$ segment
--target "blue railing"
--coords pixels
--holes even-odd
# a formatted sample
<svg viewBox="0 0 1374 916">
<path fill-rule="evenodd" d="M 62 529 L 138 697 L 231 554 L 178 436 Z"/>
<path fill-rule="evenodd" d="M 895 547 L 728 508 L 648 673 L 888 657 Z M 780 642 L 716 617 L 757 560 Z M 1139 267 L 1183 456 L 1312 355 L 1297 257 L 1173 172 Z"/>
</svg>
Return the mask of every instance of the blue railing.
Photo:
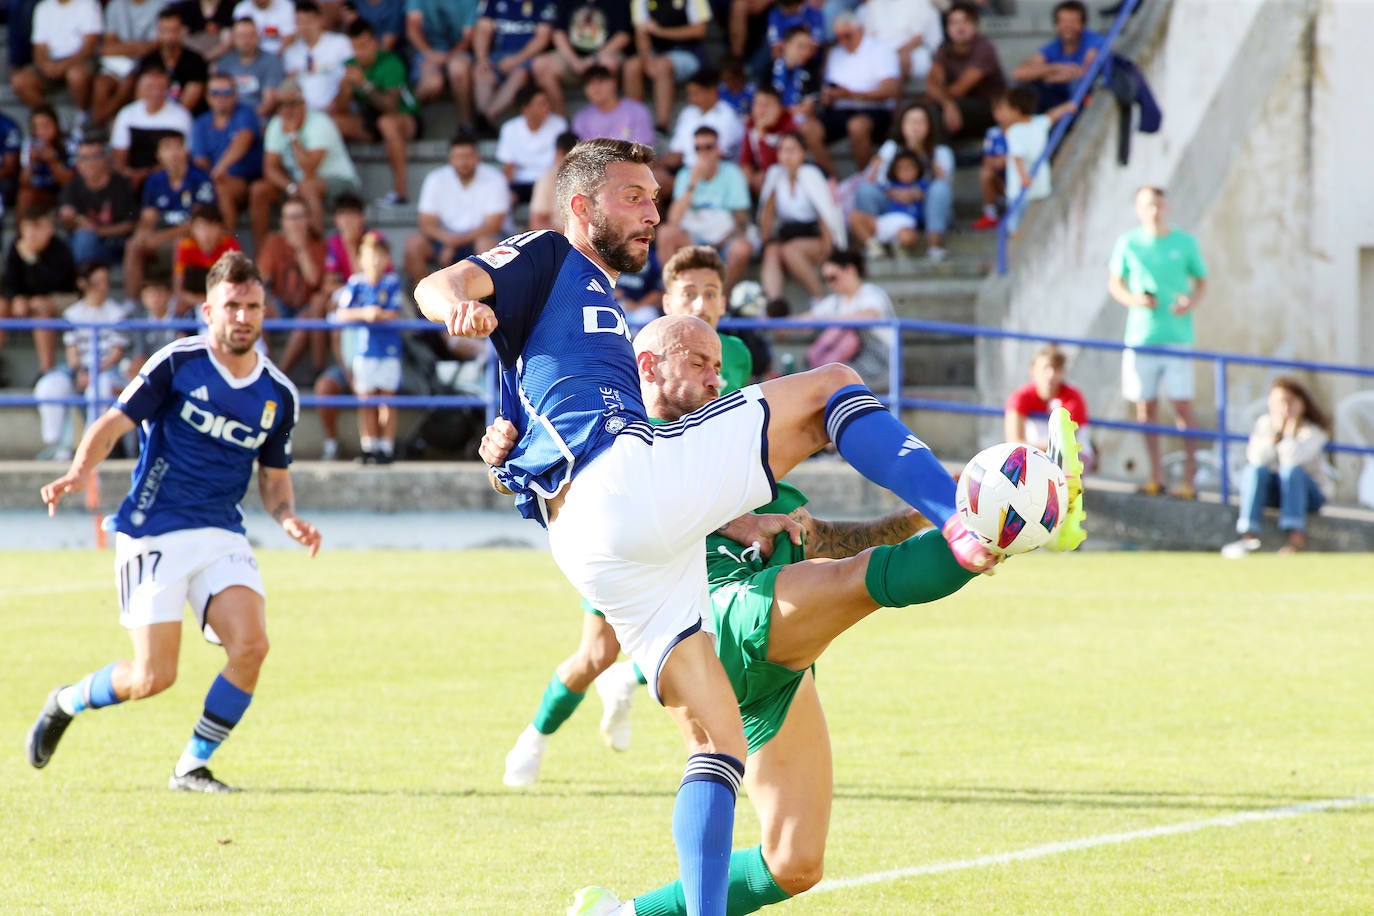
<svg viewBox="0 0 1374 916">
<path fill-rule="evenodd" d="M 1007 214 L 998 225 L 997 240 L 997 270 L 999 274 L 1007 273 L 1007 256 L 1010 216 L 1026 205 L 1026 197 L 1039 171 L 1047 166 L 1076 118 L 1077 114 L 1061 119 L 1054 125 L 1045 148 L 1029 169 L 1028 178 L 1014 200 L 1008 201 Z M 1076 112 L 1080 112 L 1085 98 L 1089 95 L 1096 81 L 1110 60 L 1117 39 L 1141 0 L 1124 0 L 1104 40 L 1103 46 L 1075 86 L 1072 99 Z"/>
<path fill-rule="evenodd" d="M 857 329 L 888 328 L 894 332 L 888 367 L 888 393 L 876 395 L 894 412 L 912 409 L 991 417 L 1004 414 L 1000 404 L 974 404 L 904 394 L 904 348 L 907 335 L 996 339 L 1029 343 L 1053 343 L 1089 350 L 1120 352 L 1126 348 L 1120 341 L 1096 338 L 1080 338 L 1015 331 L 948 322 L 913 319 L 862 320 L 858 321 L 743 319 L 723 319 L 721 330 L 757 330 L 770 333 L 841 326 Z M 1249 430 L 1234 433 L 1224 426 L 1230 402 L 1229 369 L 1240 366 L 1334 374 L 1374 379 L 1374 368 L 1312 361 L 1286 360 L 1220 351 L 1135 347 L 1137 352 L 1206 361 L 1213 363 L 1218 424 L 1215 428 L 1199 427 L 1181 430 L 1171 426 L 1093 417 L 1092 427 L 1168 435 L 1219 443 L 1224 456 L 1227 444 L 1248 441 Z M 483 408 L 490 423 L 500 403 L 496 372 L 497 362 L 494 357 L 487 360 L 487 391 L 485 395 L 398 395 L 361 398 L 354 396 L 322 396 L 303 391 L 300 406 L 307 408 L 388 404 L 404 408 L 435 409 Z M 39 328 L 70 330 L 77 326 L 103 330 L 195 329 L 200 326 L 190 319 L 176 322 L 128 321 L 114 325 L 74 324 L 62 320 L 0 319 L 0 329 L 13 331 Z M 31 394 L 0 394 L 0 407 L 34 407 L 40 403 L 59 403 L 86 407 L 88 418 L 94 418 L 108 406 L 92 385 L 84 396 L 40 399 Z M 350 325 L 324 320 L 268 320 L 264 327 L 270 331 L 303 330 L 335 331 Z M 1330 452 L 1374 456 L 1374 447 L 1334 441 L 1327 446 Z M 435 331 L 438 325 L 421 319 L 390 322 L 390 328 L 409 331 Z M 1223 502 L 1229 500 L 1231 487 L 1227 461 L 1219 462 L 1219 488 Z M 93 347 L 92 377 L 99 373 L 98 355 Z"/>
</svg>

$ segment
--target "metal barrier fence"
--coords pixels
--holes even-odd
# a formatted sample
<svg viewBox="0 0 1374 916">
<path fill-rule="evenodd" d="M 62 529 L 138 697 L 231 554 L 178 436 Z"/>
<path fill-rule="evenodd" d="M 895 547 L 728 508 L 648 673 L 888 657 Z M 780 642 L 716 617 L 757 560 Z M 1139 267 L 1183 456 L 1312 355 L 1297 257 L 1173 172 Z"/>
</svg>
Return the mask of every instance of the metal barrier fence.
<svg viewBox="0 0 1374 916">
<path fill-rule="evenodd" d="M 888 393 L 875 395 L 892 410 L 918 409 L 988 417 L 1003 415 L 1002 404 L 973 404 L 904 394 L 904 338 L 913 335 L 984 338 L 1031 343 L 1054 343 L 1089 350 L 1124 351 L 1121 341 L 1030 333 L 955 323 L 914 319 L 843 321 L 752 319 L 728 318 L 721 321 L 721 330 L 756 330 L 766 332 L 843 327 L 859 330 L 885 328 L 894 331 L 888 366 Z M 1374 368 L 1321 362 L 1277 359 L 1220 351 L 1135 347 L 1135 352 L 1179 357 L 1213 363 L 1218 424 L 1213 428 L 1198 427 L 1182 430 L 1172 426 L 1093 417 L 1091 427 L 1192 438 L 1220 444 L 1224 456 L 1228 444 L 1248 441 L 1249 430 L 1234 433 L 1225 427 L 1230 398 L 1228 371 L 1238 366 L 1332 374 L 1374 379 Z M 397 395 L 362 398 L 354 396 L 320 396 L 308 391 L 301 394 L 302 408 L 337 407 L 388 404 L 403 408 L 442 409 L 484 408 L 489 423 L 500 405 L 496 358 L 489 354 L 486 376 L 486 395 Z M 134 320 L 116 324 L 72 323 L 62 320 L 0 319 L 0 330 L 71 330 L 78 327 L 125 331 L 177 329 L 195 331 L 201 327 L 195 320 L 163 321 Z M 89 421 L 109 406 L 91 384 L 83 396 L 39 399 L 32 394 L 0 394 L 0 407 L 35 407 L 40 403 L 59 403 L 86 408 Z M 335 331 L 352 326 L 325 320 L 270 320 L 263 323 L 266 331 L 308 330 Z M 1330 452 L 1374 456 L 1374 447 L 1357 443 L 1332 441 L 1327 447 Z M 424 320 L 397 320 L 387 326 L 400 331 L 435 331 L 439 326 Z M 1231 487 L 1228 463 L 1224 460 L 1219 463 L 1219 488 L 1223 502 L 1229 500 Z M 92 347 L 91 378 L 99 374 L 99 351 Z"/>
</svg>

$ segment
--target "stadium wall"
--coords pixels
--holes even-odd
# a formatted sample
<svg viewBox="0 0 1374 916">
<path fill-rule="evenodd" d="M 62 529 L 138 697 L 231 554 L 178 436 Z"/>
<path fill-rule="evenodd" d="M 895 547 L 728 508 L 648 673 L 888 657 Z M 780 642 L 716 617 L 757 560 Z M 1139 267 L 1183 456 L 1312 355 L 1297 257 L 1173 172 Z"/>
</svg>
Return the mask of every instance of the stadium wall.
<svg viewBox="0 0 1374 916">
<path fill-rule="evenodd" d="M 1106 293 L 1107 265 L 1116 236 L 1135 225 L 1132 198 L 1139 185 L 1154 184 L 1168 188 L 1173 225 L 1197 233 L 1211 272 L 1208 295 L 1196 314 L 1200 347 L 1275 357 L 1364 364 L 1374 361 L 1374 314 L 1360 300 L 1374 304 L 1374 225 L 1367 158 L 1374 145 L 1374 122 L 1366 116 L 1368 48 L 1374 47 L 1374 5 L 1363 0 L 1177 0 L 1145 4 L 1121 49 L 1142 66 L 1164 110 L 1164 129 L 1156 135 L 1134 134 L 1129 165 L 1116 164 L 1116 106 L 1102 91 L 1076 127 L 1073 145 L 1056 162 L 1053 197 L 1031 212 L 1011 249 L 1009 275 L 989 278 L 980 294 L 979 322 L 1026 330 L 1120 339 L 1126 314 Z M 1071 362 L 1070 379 L 1092 393 L 1091 406 L 1100 417 L 1127 417 L 1127 405 L 1119 398 L 1119 357 L 1113 352 L 1082 353 Z M 1024 378 L 1032 346 L 985 343 L 978 358 L 980 399 L 993 402 Z M 1232 368 L 1229 429 L 1247 431 L 1272 374 L 1261 369 Z M 1144 463 L 1140 436 L 1101 431 L 1098 441 L 1107 473 L 1137 474 Z M 1212 366 L 1197 364 L 1198 410 L 1204 424 L 1216 422 Z M 1313 378 L 1320 398 L 1331 406 L 1357 386 L 1349 379 Z M 1350 489 L 1356 476 L 1353 458 L 1341 484 Z"/>
</svg>

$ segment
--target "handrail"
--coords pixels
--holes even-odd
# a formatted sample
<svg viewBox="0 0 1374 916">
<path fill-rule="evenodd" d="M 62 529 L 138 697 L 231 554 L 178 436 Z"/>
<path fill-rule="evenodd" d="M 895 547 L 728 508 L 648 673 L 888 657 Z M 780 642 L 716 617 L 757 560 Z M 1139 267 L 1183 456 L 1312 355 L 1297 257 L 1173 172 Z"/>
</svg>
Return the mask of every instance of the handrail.
<svg viewBox="0 0 1374 916">
<path fill-rule="evenodd" d="M 1047 334 L 920 319 L 823 320 L 726 318 L 719 323 L 722 331 L 757 330 L 772 332 L 839 327 L 863 329 L 888 328 L 894 332 L 888 367 L 889 393 L 875 395 L 892 410 L 915 409 L 984 416 L 1001 416 L 1001 405 L 973 404 L 903 394 L 905 372 L 902 351 L 905 334 L 999 339 L 1032 343 L 1053 343 L 1085 349 L 1120 351 L 1129 349 L 1118 340 Z M 1231 366 L 1248 366 L 1319 373 L 1335 373 L 1374 380 L 1374 367 L 1290 359 L 1278 359 L 1223 351 L 1142 346 L 1128 348 L 1139 352 L 1213 362 L 1215 368 L 1218 427 L 1180 430 L 1170 426 L 1094 417 L 1093 427 L 1135 432 L 1154 433 L 1223 443 L 1245 442 L 1250 432 L 1231 432 L 1224 427 L 1229 400 L 1228 371 Z M 348 407 L 379 404 L 428 409 L 485 408 L 489 423 L 500 401 L 495 359 L 489 359 L 485 394 L 398 395 L 372 397 L 301 395 L 301 407 Z M 85 326 L 97 330 L 195 329 L 201 326 L 193 320 L 164 321 L 132 320 L 115 323 L 71 322 L 61 319 L 0 319 L 0 330 L 69 329 Z M 33 407 L 40 403 L 59 403 L 87 407 L 89 420 L 107 406 L 92 384 L 84 396 L 39 399 L 30 394 L 0 394 L 0 407 Z M 345 323 L 323 319 L 284 320 L 274 319 L 263 322 L 267 330 L 337 330 L 366 323 Z M 439 326 L 426 320 L 410 319 L 390 322 L 388 327 L 404 331 L 436 331 Z M 1327 447 L 1329 452 L 1374 456 L 1374 447 L 1332 441 Z M 1230 499 L 1228 462 L 1221 461 L 1219 471 L 1222 500 Z M 98 351 L 93 347 L 93 361 L 98 359 Z"/>
<path fill-rule="evenodd" d="M 1009 239 L 1008 225 L 1011 214 L 1018 213 L 1040 169 L 1047 166 L 1077 116 L 1063 117 L 1054 125 L 1044 149 L 1028 171 L 1029 180 L 1022 187 L 1014 201 L 1009 201 L 1006 214 L 997 227 L 997 273 L 1004 276 L 1007 272 L 1007 251 Z M 1141 0 L 1124 0 L 1105 38 L 1101 49 L 1075 86 L 1072 101 L 1076 112 L 1081 111 L 1082 104 L 1111 57 L 1111 51 L 1119 35 Z"/>
</svg>

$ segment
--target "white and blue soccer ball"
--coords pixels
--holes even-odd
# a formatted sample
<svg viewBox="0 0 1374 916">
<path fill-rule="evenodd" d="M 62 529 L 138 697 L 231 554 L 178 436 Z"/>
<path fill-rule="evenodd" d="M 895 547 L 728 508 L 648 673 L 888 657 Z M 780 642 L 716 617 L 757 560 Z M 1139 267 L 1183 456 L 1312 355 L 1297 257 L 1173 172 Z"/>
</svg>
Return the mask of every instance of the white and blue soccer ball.
<svg viewBox="0 0 1374 916">
<path fill-rule="evenodd" d="M 1003 555 L 1014 555 L 1028 552 L 1046 544 L 1054 536 L 1067 513 L 1069 498 L 1065 477 L 1060 467 L 1042 451 L 1023 443 L 1002 443 L 985 449 L 968 462 L 960 477 L 956 492 L 956 507 L 966 527 L 992 550 Z"/>
</svg>

